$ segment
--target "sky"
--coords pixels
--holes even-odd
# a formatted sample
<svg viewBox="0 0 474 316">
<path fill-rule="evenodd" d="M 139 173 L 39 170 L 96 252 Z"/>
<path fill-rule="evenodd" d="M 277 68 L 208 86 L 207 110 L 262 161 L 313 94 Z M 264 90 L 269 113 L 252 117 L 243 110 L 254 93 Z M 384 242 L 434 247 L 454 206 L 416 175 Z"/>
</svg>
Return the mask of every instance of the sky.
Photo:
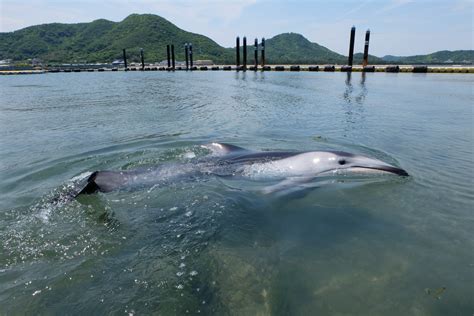
<svg viewBox="0 0 474 316">
<path fill-rule="evenodd" d="M 270 38 L 278 34 L 288 32 L 300 33 L 311 41 L 324 46 L 341 54 L 347 55 L 350 29 L 353 25 L 357 28 L 356 35 L 355 50 L 359 52 L 363 50 L 365 31 L 371 29 L 370 53 L 377 56 L 392 55 L 404 56 L 429 53 L 442 50 L 474 49 L 474 0 L 301 0 L 119 0 L 104 0 L 100 1 L 84 0 L 0 0 L 0 32 L 9 32 L 33 25 L 56 22 L 67 23 L 89 22 L 101 18 L 119 22 L 132 13 L 150 13 L 160 15 L 184 30 L 208 36 L 222 46 L 229 47 L 235 46 L 235 36 L 246 36 L 252 43 L 254 38 Z"/>
</svg>

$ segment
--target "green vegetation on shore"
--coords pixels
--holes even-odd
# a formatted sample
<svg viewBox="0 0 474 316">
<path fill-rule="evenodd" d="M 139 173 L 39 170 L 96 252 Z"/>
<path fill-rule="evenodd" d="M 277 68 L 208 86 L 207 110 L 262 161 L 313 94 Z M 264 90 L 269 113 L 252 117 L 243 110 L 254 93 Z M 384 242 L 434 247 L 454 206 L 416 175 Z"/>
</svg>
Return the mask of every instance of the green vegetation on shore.
<svg viewBox="0 0 474 316">
<path fill-rule="evenodd" d="M 160 16 L 149 14 L 133 14 L 120 22 L 114 22 L 102 19 L 88 23 L 66 24 L 55 23 L 32 26 L 14 32 L 0 33 L 0 60 L 9 59 L 16 61 L 24 61 L 28 59 L 38 58 L 46 63 L 89 63 L 104 62 L 109 63 L 114 60 L 122 58 L 122 49 L 126 47 L 129 58 L 133 61 L 139 61 L 139 49 L 144 48 L 146 61 L 151 62 L 156 62 L 166 59 L 166 44 L 175 44 L 176 60 L 184 60 L 184 51 L 183 47 L 185 43 L 193 43 L 194 59 L 210 59 L 217 63 L 226 64 L 231 64 L 235 62 L 234 48 L 224 48 L 206 36 L 184 31 Z M 320 64 L 329 63 L 344 64 L 348 61 L 346 57 L 316 43 L 312 43 L 300 34 L 292 33 L 285 33 L 266 40 L 266 49 L 267 63 L 276 64 Z M 463 51 L 442 51 L 427 55 L 405 57 L 387 56 L 380 58 L 373 56 L 368 57 L 371 64 L 395 63 L 400 64 L 415 63 L 443 63 L 447 62 L 460 63 L 467 62 L 471 64 L 474 60 L 474 51 L 470 50 Z M 253 40 L 248 38 L 248 64 L 253 63 Z M 354 57 L 354 63 L 359 64 L 362 60 L 362 53 L 357 53 Z"/>
</svg>

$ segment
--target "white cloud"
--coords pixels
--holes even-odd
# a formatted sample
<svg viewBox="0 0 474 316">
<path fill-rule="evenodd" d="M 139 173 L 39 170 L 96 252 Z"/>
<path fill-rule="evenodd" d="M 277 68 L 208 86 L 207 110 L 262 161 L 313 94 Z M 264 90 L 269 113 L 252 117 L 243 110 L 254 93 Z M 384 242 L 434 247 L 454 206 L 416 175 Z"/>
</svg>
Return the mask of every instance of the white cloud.
<svg viewBox="0 0 474 316">
<path fill-rule="evenodd" d="M 0 0 L 0 32 L 11 31 L 32 25 L 56 22 L 68 23 L 87 22 L 101 18 L 119 22 L 132 13 L 149 13 L 156 14 L 165 18 L 182 29 L 207 36 L 223 46 L 233 46 L 236 35 L 245 36 L 249 39 L 264 37 L 269 38 L 282 32 L 296 32 L 302 34 L 312 41 L 323 45 L 342 54 L 347 54 L 350 27 L 354 24 L 357 28 L 356 39 L 356 50 L 361 51 L 364 31 L 369 28 L 373 31 L 370 51 L 377 55 L 390 54 L 415 54 L 444 49 L 472 49 L 474 39 L 472 31 L 474 0 L 438 0 L 434 1 L 422 0 L 343 0 L 339 1 L 319 0 L 194 0 L 103 0 L 99 2 L 94 0 Z M 439 23 L 441 16 L 444 24 Z M 432 40 L 434 33 L 437 37 Z"/>
<path fill-rule="evenodd" d="M 232 43 L 238 29 L 234 26 L 248 8 L 257 3 L 257 0 L 141 0 L 134 1 L 128 0 L 106 0 L 99 2 L 88 0 L 67 1 L 63 0 L 30 0 L 26 2 L 7 0 L 0 0 L 1 5 L 0 16 L 0 32 L 9 32 L 33 25 L 56 22 L 65 23 L 89 22 L 99 18 L 103 18 L 114 21 L 120 21 L 132 13 L 152 13 L 163 17 L 184 30 L 205 35 L 222 45 Z"/>
<path fill-rule="evenodd" d="M 193 1 L 189 0 L 140 0 L 136 1 L 122 0 L 106 0 L 99 3 L 91 0 L 67 1 L 55 0 L 32 0 L 25 2 L 6 0 L 2 0 L 0 10 L 0 32 L 11 31 L 28 26 L 37 24 L 57 22 L 70 23 L 85 22 L 100 18 L 104 18 L 118 21 L 133 13 L 153 13 L 164 17 L 184 27 L 199 25 L 205 26 L 209 24 L 224 26 L 239 18 L 244 10 L 258 1 L 256 0 L 197 0 Z"/>
<path fill-rule="evenodd" d="M 474 13 L 473 11 L 474 9 L 474 0 L 458 0 L 453 3 L 452 7 L 451 7 L 454 12 L 458 12 L 462 11 L 471 10 L 471 13 Z"/>
<path fill-rule="evenodd" d="M 191 32 L 198 33 L 208 36 L 214 40 L 221 44 L 227 42 L 229 37 L 233 37 L 235 34 L 234 22 L 240 19 L 244 11 L 251 6 L 255 4 L 258 0 L 223 1 L 216 0 L 190 1 L 182 0 L 177 2 L 177 1 L 150 1 L 149 11 L 164 17 L 174 23 L 179 27 Z"/>
<path fill-rule="evenodd" d="M 33 0 L 26 3 L 7 1 L 2 1 L 2 6 L 0 12 L 0 18 L 1 22 L 0 27 L 0 32 L 5 32 L 12 31 L 32 25 L 56 22 L 68 23 L 79 22 L 84 22 L 88 21 L 87 15 L 87 11 L 90 11 L 90 6 L 85 6 L 81 7 L 66 5 L 60 5 L 53 2 L 37 0 Z"/>
<path fill-rule="evenodd" d="M 414 2 L 414 0 L 392 0 L 389 4 L 381 8 L 380 10 L 376 11 L 376 14 L 385 13 L 399 8 L 406 5 Z"/>
</svg>

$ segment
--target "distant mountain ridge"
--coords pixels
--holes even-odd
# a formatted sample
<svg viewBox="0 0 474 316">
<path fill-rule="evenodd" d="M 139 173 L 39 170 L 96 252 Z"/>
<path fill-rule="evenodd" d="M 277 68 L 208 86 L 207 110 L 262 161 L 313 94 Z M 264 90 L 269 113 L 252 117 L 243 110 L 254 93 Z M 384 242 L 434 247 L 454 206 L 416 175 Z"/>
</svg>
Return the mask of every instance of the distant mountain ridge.
<svg viewBox="0 0 474 316">
<path fill-rule="evenodd" d="M 146 62 L 156 62 L 166 59 L 166 44 L 174 44 L 177 60 L 184 60 L 184 43 L 193 43 L 194 59 L 210 59 L 217 63 L 235 64 L 235 48 L 224 48 L 211 39 L 202 35 L 184 31 L 162 17 L 151 14 L 132 14 L 119 23 L 101 19 L 88 23 L 65 24 L 55 23 L 32 26 L 14 32 L 0 33 L 0 60 L 9 59 L 20 61 L 36 58 L 48 63 L 112 62 L 113 60 L 122 58 L 122 49 L 126 48 L 129 59 L 133 61 L 139 61 L 139 49 L 144 48 Z M 266 59 L 268 64 L 347 64 L 347 57 L 337 53 L 323 46 L 311 42 L 302 35 L 294 33 L 283 33 L 266 40 Z M 474 63 L 474 50 L 461 50 L 459 51 L 442 51 L 426 55 L 402 57 L 388 55 L 381 58 L 369 54 L 369 64 L 398 63 Z M 253 42 L 249 42 L 248 49 L 248 64 L 253 64 Z M 354 64 L 360 64 L 362 60 L 362 54 L 357 52 L 354 56 Z"/>
<path fill-rule="evenodd" d="M 381 58 L 386 62 L 400 63 L 409 64 L 422 64 L 420 63 L 435 64 L 465 63 L 467 64 L 474 62 L 474 50 L 463 50 L 451 51 L 445 50 L 425 55 L 405 56 L 400 56 L 386 55 Z"/>
</svg>

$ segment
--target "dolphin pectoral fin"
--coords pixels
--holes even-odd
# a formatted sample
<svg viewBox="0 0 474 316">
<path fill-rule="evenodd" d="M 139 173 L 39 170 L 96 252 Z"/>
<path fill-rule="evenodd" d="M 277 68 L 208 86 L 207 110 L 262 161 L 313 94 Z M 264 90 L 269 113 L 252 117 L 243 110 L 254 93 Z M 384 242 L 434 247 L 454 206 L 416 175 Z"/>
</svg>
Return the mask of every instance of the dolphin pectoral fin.
<svg viewBox="0 0 474 316">
<path fill-rule="evenodd" d="M 225 143 L 219 143 L 215 142 L 209 144 L 201 145 L 201 147 L 205 148 L 211 151 L 213 156 L 223 156 L 228 155 L 233 153 L 244 152 L 248 151 L 248 150 L 241 147 Z"/>
<path fill-rule="evenodd" d="M 311 185 L 315 177 L 292 177 L 284 180 L 274 185 L 263 188 L 262 191 L 263 194 L 273 194 L 284 195 L 298 191 L 303 190 L 311 189 L 317 186 Z"/>
</svg>

